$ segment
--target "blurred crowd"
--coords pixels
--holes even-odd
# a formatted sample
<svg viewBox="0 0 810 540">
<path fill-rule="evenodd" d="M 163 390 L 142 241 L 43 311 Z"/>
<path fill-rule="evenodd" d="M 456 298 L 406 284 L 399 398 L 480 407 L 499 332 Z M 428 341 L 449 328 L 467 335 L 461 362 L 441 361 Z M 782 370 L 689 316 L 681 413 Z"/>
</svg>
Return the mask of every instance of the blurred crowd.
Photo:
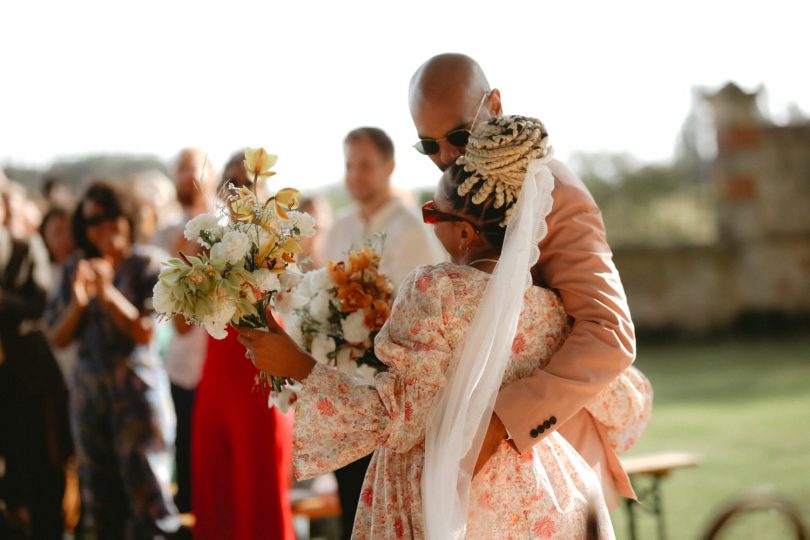
<svg viewBox="0 0 810 540">
<path fill-rule="evenodd" d="M 240 150 L 219 171 L 203 149 L 186 147 L 171 164 L 172 179 L 157 171 L 89 182 L 75 191 L 57 178 L 44 178 L 39 193 L 0 175 L 0 437 L 0 538 L 62 538 L 67 531 L 77 538 L 188 538 L 240 538 L 295 538 L 290 507 L 292 417 L 267 407 L 267 398 L 254 389 L 256 372 L 233 333 L 219 342 L 181 319 L 159 320 L 153 313 L 151 295 L 163 261 L 179 252 L 192 256 L 203 248 L 183 236 L 186 221 L 216 208 L 231 185 L 251 187 Z M 382 257 L 395 284 L 416 265 L 441 261 L 444 253 L 417 217 L 411 202 L 395 194 L 389 182 L 394 166 L 394 147 L 387 135 L 377 128 L 358 128 L 344 139 L 346 190 L 356 205 L 331 227 L 331 209 L 324 199 L 303 197 L 301 207 L 315 218 L 318 234 L 306 240 L 298 265 L 303 270 L 319 267 L 382 230 L 410 249 Z M 367 460 L 338 475 L 346 532 L 350 530 Z"/>
<path fill-rule="evenodd" d="M 39 194 L 3 176 L 0 180 L 0 276 L 0 465 L 0 538 L 61 538 L 65 530 L 102 538 L 154 538 L 182 534 L 180 515 L 191 511 L 191 433 L 195 396 L 209 351 L 207 334 L 181 321 L 158 321 L 151 310 L 151 293 L 163 260 L 176 253 L 195 254 L 202 248 L 183 236 L 185 222 L 200 213 L 212 211 L 225 191 L 225 184 L 250 185 L 239 151 L 218 173 L 203 149 L 182 149 L 174 164 L 172 179 L 154 171 L 124 178 L 89 181 L 77 194 L 57 178 L 45 178 Z M 253 365 L 236 357 L 228 362 L 242 375 L 234 391 L 253 401 L 254 419 L 243 432 L 289 431 L 289 420 L 267 409 L 266 398 L 252 394 Z M 262 490 L 273 491 L 268 485 L 277 484 L 274 506 L 288 505 L 289 459 L 273 457 L 273 440 L 246 443 L 266 450 L 266 460 L 273 471 L 263 475 Z M 316 245 L 324 239 L 320 233 L 305 246 L 304 265 L 317 264 Z M 321 224 L 328 222 L 323 202 L 305 199 L 305 210 L 317 215 Z M 209 429 L 218 407 L 203 421 Z M 291 530 L 291 524 L 282 522 L 278 530 Z M 223 537 L 212 530 L 211 538 Z"/>
</svg>

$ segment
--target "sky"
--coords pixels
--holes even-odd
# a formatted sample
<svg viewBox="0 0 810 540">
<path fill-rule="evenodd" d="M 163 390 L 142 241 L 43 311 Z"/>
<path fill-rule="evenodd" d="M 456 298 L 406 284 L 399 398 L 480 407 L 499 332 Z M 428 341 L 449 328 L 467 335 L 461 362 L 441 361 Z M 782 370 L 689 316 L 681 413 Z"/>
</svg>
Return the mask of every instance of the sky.
<svg viewBox="0 0 810 540">
<path fill-rule="evenodd" d="M 810 113 L 810 73 L 806 68 L 808 3 L 783 0 L 763 2 L 693 1 L 464 1 L 222 2 L 152 1 L 29 1 L 0 3 L 0 164 L 46 166 L 54 160 L 103 153 L 152 154 L 169 161 L 183 146 L 202 146 L 220 168 L 232 152 L 244 146 L 262 146 L 279 156 L 275 181 L 306 190 L 341 181 L 343 172 L 342 139 L 349 130 L 362 125 L 380 126 L 393 138 L 397 151 L 394 184 L 406 188 L 435 184 L 439 174 L 434 165 L 411 147 L 417 137 L 407 107 L 407 84 L 413 72 L 427 58 L 441 52 L 463 52 L 479 60 L 492 86 L 500 88 L 505 112 L 537 116 L 545 123 L 558 157 L 568 161 L 576 152 L 628 152 L 643 161 L 664 161 L 672 158 L 678 132 L 699 88 L 715 90 L 731 79 L 750 91 L 764 85 L 763 107 L 779 121 L 791 102 Z"/>
</svg>

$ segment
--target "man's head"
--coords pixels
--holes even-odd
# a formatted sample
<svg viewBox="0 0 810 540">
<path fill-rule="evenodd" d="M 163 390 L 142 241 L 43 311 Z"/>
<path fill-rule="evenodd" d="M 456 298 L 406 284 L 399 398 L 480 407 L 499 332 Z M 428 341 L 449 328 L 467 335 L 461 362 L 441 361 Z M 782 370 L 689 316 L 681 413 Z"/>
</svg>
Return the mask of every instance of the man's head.
<svg viewBox="0 0 810 540">
<path fill-rule="evenodd" d="M 372 204 L 376 201 L 385 199 L 390 193 L 390 177 L 394 169 L 394 149 L 392 141 L 385 132 L 378 128 L 370 127 L 362 127 L 351 131 L 344 140 L 344 151 L 346 168 L 345 173 L 346 186 L 353 199 L 360 203 Z"/>
<path fill-rule="evenodd" d="M 216 179 L 212 164 L 206 153 L 198 148 L 188 148 L 181 151 L 177 159 L 175 181 L 176 181 L 177 199 L 185 211 L 197 210 L 204 206 L 216 184 Z"/>
<path fill-rule="evenodd" d="M 446 170 L 464 150 L 464 145 L 455 145 L 446 137 L 450 133 L 460 130 L 471 130 L 473 121 L 481 122 L 502 114 L 499 89 L 491 89 L 482 69 L 474 59 L 462 54 L 448 53 L 432 57 L 416 70 L 411 79 L 409 89 L 409 105 L 412 118 L 420 139 L 438 142 L 438 151 L 428 155 L 441 170 Z"/>
</svg>

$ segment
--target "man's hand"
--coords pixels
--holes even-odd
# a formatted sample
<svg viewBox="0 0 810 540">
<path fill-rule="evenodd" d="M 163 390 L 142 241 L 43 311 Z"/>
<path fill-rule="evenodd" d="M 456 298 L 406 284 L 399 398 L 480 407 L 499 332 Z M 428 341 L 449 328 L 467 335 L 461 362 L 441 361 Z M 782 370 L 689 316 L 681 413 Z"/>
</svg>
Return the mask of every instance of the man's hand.
<svg viewBox="0 0 810 540">
<path fill-rule="evenodd" d="M 493 411 L 482 445 L 473 473 L 473 477 L 479 473 L 505 440 L 507 436 L 506 428 L 498 416 Z M 509 443 L 516 452 L 517 449 L 511 439 Z"/>
</svg>

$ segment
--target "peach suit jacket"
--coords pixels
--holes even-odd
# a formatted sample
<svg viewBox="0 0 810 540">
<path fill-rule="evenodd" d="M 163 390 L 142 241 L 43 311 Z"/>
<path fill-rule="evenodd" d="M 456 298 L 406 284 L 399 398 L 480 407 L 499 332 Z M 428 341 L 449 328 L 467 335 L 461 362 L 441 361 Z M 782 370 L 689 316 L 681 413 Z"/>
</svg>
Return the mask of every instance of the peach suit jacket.
<svg viewBox="0 0 810 540">
<path fill-rule="evenodd" d="M 524 453 L 550 433 L 558 430 L 598 473 L 608 502 L 615 504 L 615 492 L 630 498 L 636 498 L 630 482 L 606 436 L 604 429 L 583 407 L 627 368 L 635 359 L 635 335 L 623 287 L 613 261 L 600 211 L 583 182 L 561 162 L 554 160 L 548 165 L 555 179 L 552 210 L 547 218 L 548 234 L 541 242 L 539 264 L 535 268 L 535 282 L 541 282 L 559 293 L 567 314 L 574 319 L 571 333 L 561 348 L 544 368 L 535 370 L 531 376 L 511 383 L 500 389 L 494 409 L 520 452 Z"/>
</svg>

